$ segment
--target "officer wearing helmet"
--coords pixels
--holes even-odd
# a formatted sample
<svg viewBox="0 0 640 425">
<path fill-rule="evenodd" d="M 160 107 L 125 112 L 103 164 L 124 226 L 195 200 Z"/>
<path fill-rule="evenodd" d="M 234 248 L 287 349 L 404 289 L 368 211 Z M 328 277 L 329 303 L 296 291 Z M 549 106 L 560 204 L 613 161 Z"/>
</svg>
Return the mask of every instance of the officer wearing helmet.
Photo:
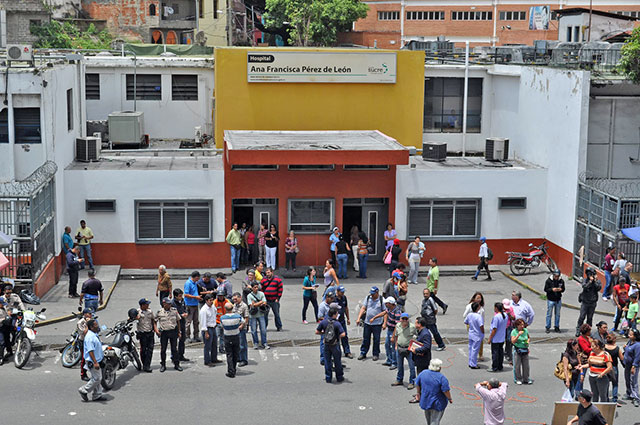
<svg viewBox="0 0 640 425">
<path fill-rule="evenodd" d="M 183 371 L 183 369 L 180 365 L 180 359 L 177 348 L 177 341 L 181 336 L 179 322 L 181 318 L 176 308 L 172 307 L 170 298 L 166 297 L 162 301 L 162 308 L 156 313 L 155 318 L 154 330 L 160 339 L 161 347 L 160 351 L 161 359 L 161 365 L 160 372 L 166 372 L 166 353 L 167 345 L 170 344 L 172 360 L 174 364 L 174 370 Z"/>
<path fill-rule="evenodd" d="M 140 342 L 140 356 L 142 364 L 142 368 L 144 372 L 151 373 L 152 371 L 150 366 L 152 359 L 154 343 L 154 316 L 152 312 L 149 308 L 150 300 L 143 298 L 139 300 L 139 310 L 134 310 L 138 317 L 137 330 L 137 336 Z"/>
<path fill-rule="evenodd" d="M 601 283 L 597 278 L 596 270 L 592 267 L 590 267 L 585 270 L 585 276 L 581 284 L 582 288 L 582 291 L 578 298 L 578 300 L 581 304 L 580 312 L 576 328 L 576 337 L 580 335 L 579 329 L 586 319 L 586 324 L 592 325 L 592 319 L 595 311 L 599 296 L 599 292 L 602 287 Z"/>
</svg>

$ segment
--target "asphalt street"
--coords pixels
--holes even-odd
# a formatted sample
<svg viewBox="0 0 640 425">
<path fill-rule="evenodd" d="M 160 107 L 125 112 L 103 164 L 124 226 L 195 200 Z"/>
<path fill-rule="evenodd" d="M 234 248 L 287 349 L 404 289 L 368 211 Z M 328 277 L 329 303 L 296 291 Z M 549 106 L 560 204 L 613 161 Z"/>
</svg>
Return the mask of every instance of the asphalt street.
<svg viewBox="0 0 640 425">
<path fill-rule="evenodd" d="M 250 364 L 239 372 L 235 379 L 225 378 L 226 366 L 204 367 L 201 347 L 191 346 L 186 354 L 192 361 L 184 364 L 185 372 L 170 370 L 159 374 L 159 353 L 154 353 L 154 373 L 141 375 L 131 367 L 118 373 L 115 387 L 102 402 L 83 403 L 76 391 L 81 384 L 78 368 L 66 369 L 61 366 L 57 350 L 45 350 L 32 357 L 25 369 L 17 370 L 11 362 L 0 367 L 0 377 L 3 389 L 0 404 L 2 423 L 64 424 L 97 423 L 121 424 L 191 422 L 228 420 L 235 424 L 265 424 L 288 423 L 323 424 L 426 423 L 418 406 L 407 404 L 412 394 L 403 387 L 390 387 L 396 374 L 370 359 L 363 361 L 346 359 L 346 382 L 339 384 L 325 384 L 313 325 L 301 324 L 301 281 L 286 281 L 282 303 L 284 331 L 268 333 L 273 349 L 264 351 L 250 349 Z M 466 276 L 443 277 L 439 294 L 450 306 L 447 314 L 438 318 L 439 327 L 448 344 L 446 351 L 432 353 L 445 362 L 444 374 L 451 381 L 454 403 L 447 408 L 442 424 L 482 424 L 481 404 L 474 392 L 473 385 L 494 375 L 487 372 L 488 362 L 482 362 L 480 371 L 467 368 L 466 331 L 462 322 L 462 312 L 473 292 L 480 289 L 489 305 L 511 295 L 511 291 L 521 287 L 495 272 L 496 281 L 472 281 Z M 563 384 L 553 376 L 553 369 L 573 329 L 578 311 L 563 308 L 561 326 L 565 332 L 560 335 L 544 333 L 545 300 L 523 290 L 524 297 L 533 305 L 537 315 L 532 327 L 531 376 L 535 381 L 532 386 L 515 386 L 510 367 L 495 376 L 509 383 L 508 398 L 506 404 L 507 424 L 550 424 L 554 401 L 559 400 L 564 390 Z M 152 309 L 159 308 L 154 296 L 155 282 L 124 280 L 118 284 L 108 308 L 100 313 L 100 322 L 109 326 L 125 317 L 127 309 L 136 305 L 138 299 L 144 296 L 153 300 Z M 355 279 L 344 281 L 354 320 L 358 304 L 372 284 L 382 287 L 383 274 L 366 282 Z M 74 322 L 64 322 L 39 328 L 37 339 L 45 344 L 62 343 L 74 326 Z M 633 425 L 640 411 L 627 403 L 617 411 L 616 424 Z M 407 310 L 413 317 L 417 314 L 423 285 L 411 285 Z M 351 326 L 352 350 L 357 353 L 359 329 Z M 240 280 L 237 274 L 233 279 L 235 291 L 240 289 Z M 489 357 L 489 349 L 485 346 L 485 358 Z"/>
</svg>

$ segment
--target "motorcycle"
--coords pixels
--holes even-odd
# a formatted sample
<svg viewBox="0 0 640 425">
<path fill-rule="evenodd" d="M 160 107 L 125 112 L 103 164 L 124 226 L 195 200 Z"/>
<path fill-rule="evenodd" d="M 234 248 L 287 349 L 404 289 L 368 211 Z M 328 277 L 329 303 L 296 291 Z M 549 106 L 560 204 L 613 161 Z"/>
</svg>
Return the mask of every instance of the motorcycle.
<svg viewBox="0 0 640 425">
<path fill-rule="evenodd" d="M 80 334 L 77 328 L 66 340 L 66 345 L 60 349 L 61 357 L 61 362 L 63 367 L 70 368 L 74 367 L 81 359 L 83 354 L 82 351 L 82 345 L 80 341 Z M 72 313 L 76 318 L 80 317 L 80 314 Z M 97 319 L 97 316 L 93 316 L 93 319 Z"/>
<path fill-rule="evenodd" d="M 32 341 L 34 341 L 37 332 L 34 328 L 35 324 L 47 318 L 43 313 L 47 310 L 43 308 L 37 313 L 30 309 L 22 311 L 14 308 L 11 313 L 16 316 L 15 330 L 16 334 L 15 338 L 14 363 L 16 368 L 21 368 L 25 366 L 29 359 L 32 349 Z"/>
<path fill-rule="evenodd" d="M 136 370 L 140 371 L 142 367 L 139 353 L 139 349 L 135 341 L 135 336 L 134 325 L 136 321 L 129 320 L 117 322 L 112 329 L 108 329 L 105 337 L 113 336 L 111 343 L 102 345 L 104 356 L 104 363 L 101 385 L 106 390 L 112 389 L 115 383 L 116 375 L 117 370 L 126 368 L 131 360 Z"/>
<path fill-rule="evenodd" d="M 550 272 L 557 270 L 557 264 L 550 256 L 547 251 L 546 240 L 539 246 L 534 246 L 533 243 L 529 243 L 530 250 L 526 253 L 520 252 L 513 252 L 507 251 L 508 259 L 507 261 L 510 267 L 511 272 L 515 275 L 523 275 L 528 272 L 544 263 Z"/>
</svg>

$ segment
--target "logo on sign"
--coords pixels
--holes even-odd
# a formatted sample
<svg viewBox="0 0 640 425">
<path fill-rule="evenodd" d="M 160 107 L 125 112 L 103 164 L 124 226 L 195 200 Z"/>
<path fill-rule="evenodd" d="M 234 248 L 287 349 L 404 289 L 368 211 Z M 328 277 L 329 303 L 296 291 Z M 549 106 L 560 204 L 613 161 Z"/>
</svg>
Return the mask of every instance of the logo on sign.
<svg viewBox="0 0 640 425">
<path fill-rule="evenodd" d="M 388 71 L 388 67 L 387 65 L 383 63 L 380 67 L 372 66 L 371 65 L 368 69 L 368 72 L 371 74 L 386 74 Z"/>
</svg>

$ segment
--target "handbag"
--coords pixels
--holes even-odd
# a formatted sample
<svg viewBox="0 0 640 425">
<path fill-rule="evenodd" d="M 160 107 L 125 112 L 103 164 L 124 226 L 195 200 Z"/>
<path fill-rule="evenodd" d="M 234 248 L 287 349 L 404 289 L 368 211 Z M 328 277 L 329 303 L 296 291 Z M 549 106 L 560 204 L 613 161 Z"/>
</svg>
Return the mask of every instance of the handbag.
<svg viewBox="0 0 640 425">
<path fill-rule="evenodd" d="M 528 346 L 527 348 L 514 347 L 516 351 L 517 354 L 522 355 L 529 354 L 529 350 Z"/>
<path fill-rule="evenodd" d="M 391 264 L 392 259 L 392 255 L 391 250 L 387 250 L 389 251 L 386 251 L 384 259 L 384 264 L 388 264 L 387 265 Z"/>
<path fill-rule="evenodd" d="M 567 380 L 566 379 L 563 361 L 562 359 L 558 361 L 555 367 L 554 372 L 554 376 L 563 381 Z M 568 370 L 571 374 L 572 367 L 571 364 L 568 364 Z"/>
</svg>

